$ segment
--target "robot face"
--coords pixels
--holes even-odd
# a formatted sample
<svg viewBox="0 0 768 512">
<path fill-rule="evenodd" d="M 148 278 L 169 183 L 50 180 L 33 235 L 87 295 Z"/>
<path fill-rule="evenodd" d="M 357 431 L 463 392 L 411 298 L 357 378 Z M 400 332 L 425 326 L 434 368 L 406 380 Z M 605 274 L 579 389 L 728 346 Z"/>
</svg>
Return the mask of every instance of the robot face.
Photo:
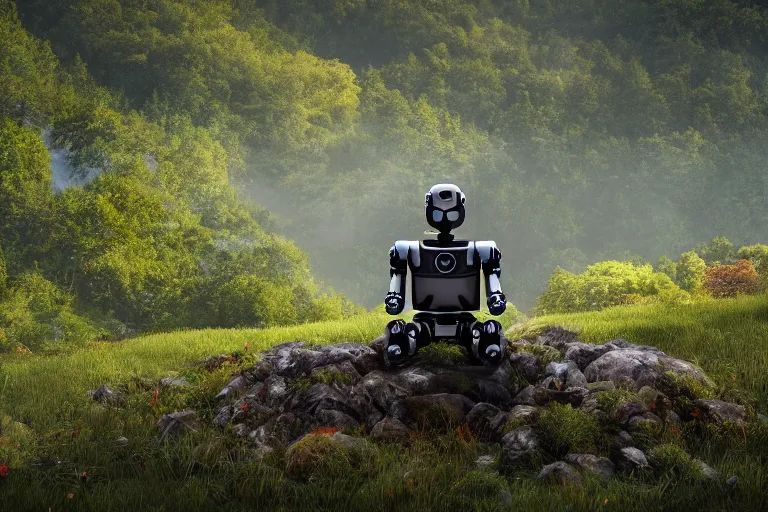
<svg viewBox="0 0 768 512">
<path fill-rule="evenodd" d="M 451 184 L 437 184 L 432 187 L 425 197 L 426 216 L 429 225 L 443 233 L 449 232 L 453 229 L 457 228 L 463 223 L 465 216 L 465 208 L 464 210 L 465 197 L 464 193 L 455 185 Z"/>
</svg>

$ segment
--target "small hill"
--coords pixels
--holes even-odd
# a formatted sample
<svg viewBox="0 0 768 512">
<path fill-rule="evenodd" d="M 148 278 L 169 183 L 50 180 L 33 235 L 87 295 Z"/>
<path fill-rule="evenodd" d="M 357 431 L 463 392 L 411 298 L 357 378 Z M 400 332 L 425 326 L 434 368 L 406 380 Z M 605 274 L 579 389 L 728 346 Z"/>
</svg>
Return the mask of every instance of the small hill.
<svg viewBox="0 0 768 512">
<path fill-rule="evenodd" d="M 163 507 L 167 510 L 250 510 L 261 508 L 292 510 L 434 510 L 439 509 L 614 510 L 760 510 L 765 508 L 767 434 L 757 413 L 766 414 L 767 392 L 758 368 L 765 367 L 768 309 L 762 296 L 667 308 L 646 306 L 618 307 L 596 313 L 535 318 L 508 331 L 512 340 L 509 367 L 523 370 L 530 355 L 538 359 L 534 386 L 559 399 L 538 404 L 539 393 L 531 393 L 532 404 L 515 404 L 524 388 L 520 371 L 507 375 L 498 402 L 478 409 L 478 403 L 494 401 L 485 393 L 494 388 L 472 389 L 477 380 L 465 373 L 462 353 L 436 343 L 422 354 L 423 363 L 432 366 L 431 382 L 454 388 L 402 397 L 392 416 L 409 430 L 408 436 L 369 442 L 375 428 L 358 430 L 310 425 L 281 449 L 269 451 L 237 433 L 245 421 L 249 433 L 259 429 L 257 401 L 247 387 L 226 397 L 216 397 L 236 377 L 249 374 L 269 360 L 258 353 L 271 348 L 273 354 L 300 343 L 321 353 L 338 344 L 364 346 L 379 337 L 389 316 L 373 314 L 344 321 L 262 330 L 204 330 L 152 335 L 117 343 L 95 343 L 84 349 L 56 355 L 7 354 L 0 356 L 0 464 L 9 466 L 0 487 L 14 510 L 73 507 L 79 510 L 125 510 Z M 638 420 L 607 429 L 599 416 L 562 402 L 557 379 L 579 377 L 569 366 L 561 376 L 555 363 L 565 358 L 577 339 L 582 344 L 612 344 L 614 351 L 632 349 L 632 344 L 655 347 L 671 358 L 693 361 L 709 379 L 661 393 L 682 405 L 678 438 L 670 428 L 659 439 Z M 636 389 L 586 389 L 600 411 L 623 411 L 627 417 L 669 419 L 653 412 L 648 382 Z M 454 423 L 437 414 L 437 428 L 422 428 L 411 415 L 432 409 L 409 403 L 416 397 L 441 393 L 466 397 L 455 402 L 469 407 Z M 295 394 L 335 385 L 333 372 L 310 372 L 293 377 L 286 389 Z M 633 438 L 630 447 L 645 452 L 647 467 L 640 463 L 635 471 L 612 455 L 614 444 L 622 442 L 622 431 Z M 512 454 L 528 444 L 530 429 L 542 449 L 536 457 L 511 464 Z M 715 401 L 734 403 L 745 421 L 718 422 Z M 504 415 L 506 432 L 479 428 L 481 417 Z M 580 467 L 606 465 L 601 456 L 614 464 L 614 478 L 603 479 Z M 521 406 L 537 410 L 536 420 L 508 417 Z M 213 422 L 225 404 L 234 415 L 217 427 Z M 397 421 L 378 427 L 378 434 L 397 434 Z M 579 370 L 588 380 L 601 381 L 604 377 L 590 375 L 589 364 Z M 172 414 L 187 410 L 195 411 L 194 417 Z M 298 355 L 285 360 L 290 364 L 303 361 Z"/>
</svg>

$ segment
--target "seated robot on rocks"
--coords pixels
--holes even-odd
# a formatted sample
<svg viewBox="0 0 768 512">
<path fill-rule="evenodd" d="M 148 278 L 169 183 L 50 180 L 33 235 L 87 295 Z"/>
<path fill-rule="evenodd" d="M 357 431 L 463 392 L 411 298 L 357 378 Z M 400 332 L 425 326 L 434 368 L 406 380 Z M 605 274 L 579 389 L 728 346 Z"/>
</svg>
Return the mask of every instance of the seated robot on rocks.
<svg viewBox="0 0 768 512">
<path fill-rule="evenodd" d="M 428 223 L 439 232 L 437 239 L 418 241 L 396 241 L 390 252 L 390 289 L 385 298 L 385 309 L 391 315 L 398 315 L 404 310 L 409 267 L 411 274 L 411 302 L 416 313 L 411 322 L 398 319 L 390 321 L 385 328 L 384 361 L 389 368 L 398 367 L 408 362 L 418 350 L 434 341 L 448 341 L 464 346 L 473 364 L 491 366 L 499 365 L 505 353 L 506 343 L 501 324 L 494 319 L 479 323 L 470 311 L 480 311 L 481 290 L 480 279 L 484 279 L 488 310 L 492 315 L 499 316 L 506 310 L 506 298 L 500 287 L 500 270 L 501 253 L 493 241 L 477 241 L 455 240 L 450 231 L 462 225 L 465 217 L 465 195 L 456 185 L 443 183 L 433 186 L 426 195 L 426 215 Z"/>
</svg>

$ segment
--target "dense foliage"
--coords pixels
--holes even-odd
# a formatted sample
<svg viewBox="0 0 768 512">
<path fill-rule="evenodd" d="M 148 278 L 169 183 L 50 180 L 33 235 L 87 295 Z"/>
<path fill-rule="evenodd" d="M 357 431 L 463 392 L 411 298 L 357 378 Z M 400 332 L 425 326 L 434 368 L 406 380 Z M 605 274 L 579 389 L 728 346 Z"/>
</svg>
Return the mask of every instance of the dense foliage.
<svg viewBox="0 0 768 512">
<path fill-rule="evenodd" d="M 101 246 L 96 274 L 115 276 L 121 286 L 89 291 L 104 308 L 130 297 L 141 299 L 125 317 L 144 319 L 151 304 L 165 304 L 152 325 L 170 326 L 200 295 L 217 322 L 228 324 L 253 320 L 251 313 L 220 310 L 226 300 L 209 291 L 226 277 L 194 278 L 191 264 L 198 249 L 183 248 L 186 235 L 218 247 L 245 249 L 240 241 L 256 235 L 228 183 L 236 183 L 262 206 L 284 218 L 278 229 L 308 251 L 319 274 L 368 307 L 380 303 L 387 286 L 387 251 L 393 239 L 423 237 L 422 193 L 437 181 L 454 181 L 467 193 L 468 217 L 458 236 L 496 240 L 504 255 L 503 283 L 509 299 L 528 309 L 556 266 L 576 274 L 598 260 L 655 260 L 662 254 L 677 254 L 721 232 L 740 244 L 755 243 L 764 232 L 768 122 L 768 11 L 757 2 L 664 0 L 622 2 L 455 0 L 424 2 L 341 0 L 326 1 L 65 0 L 18 2 L 19 16 L 36 40 L 11 23 L 2 42 L 13 59 L 0 82 L 6 94 L 1 108 L 15 119 L 52 127 L 53 142 L 68 149 L 70 160 L 79 170 L 117 168 L 125 180 L 156 175 L 157 188 L 180 206 L 152 219 L 156 226 L 178 223 L 179 232 L 151 239 L 188 255 L 174 260 L 177 285 L 169 296 L 137 284 L 135 276 L 167 278 L 166 271 L 144 266 L 118 271 L 127 256 Z M 716 243 L 696 257 L 686 256 L 676 265 L 674 279 L 685 291 L 703 287 L 705 266 L 733 258 L 733 247 Z M 184 212 L 200 217 L 201 233 L 185 232 Z M 65 80 L 42 40 L 46 40 L 70 72 Z M 228 275 L 226 290 L 243 299 L 240 282 Z M 268 214 L 256 208 L 246 216 L 263 224 Z M 288 311 L 287 318 L 308 318 L 314 314 Z M 137 240 L 130 255 L 148 254 Z M 60 275 L 81 276 L 70 268 Z"/>
<path fill-rule="evenodd" d="M 189 112 L 167 113 L 160 124 L 119 104 L 109 92 L 95 84 L 79 59 L 74 59 L 69 69 L 61 68 L 48 46 L 31 36 L 19 25 L 13 6 L 3 2 L 0 20 L 0 99 L 0 311 L 1 344 L 37 348 L 63 341 L 79 341 L 100 336 L 119 337 L 137 331 L 210 326 L 267 326 L 341 317 L 360 309 L 311 277 L 306 253 L 273 231 L 271 216 L 265 210 L 240 200 L 230 183 L 230 171 L 238 168 L 237 152 L 228 151 L 214 129 L 196 126 Z M 98 174 L 88 185 L 53 191 L 51 149 L 65 153 L 69 172 Z"/>
<path fill-rule="evenodd" d="M 756 271 L 754 266 L 749 260 L 741 260 L 733 265 L 719 265 L 707 269 L 705 287 L 713 297 L 734 297 L 740 294 L 755 294 L 760 288 L 760 277 Z"/>
<path fill-rule="evenodd" d="M 621 304 L 657 301 L 674 301 L 685 300 L 687 295 L 664 273 L 654 271 L 652 265 L 636 265 L 630 262 L 607 261 L 591 265 L 582 274 L 573 274 L 558 267 L 550 278 L 547 290 L 539 298 L 535 311 L 540 314 L 592 311 Z"/>
</svg>

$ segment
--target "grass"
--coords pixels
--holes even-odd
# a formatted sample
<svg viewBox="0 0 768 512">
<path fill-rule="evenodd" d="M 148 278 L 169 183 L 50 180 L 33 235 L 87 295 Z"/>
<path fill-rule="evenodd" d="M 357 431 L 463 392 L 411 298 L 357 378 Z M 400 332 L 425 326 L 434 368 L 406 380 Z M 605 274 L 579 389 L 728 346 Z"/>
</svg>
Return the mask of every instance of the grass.
<svg viewBox="0 0 768 512">
<path fill-rule="evenodd" d="M 7 475 L 0 478 L 0 510 L 170 511 L 245 510 L 490 510 L 764 510 L 768 505 L 768 436 L 745 434 L 744 440 L 702 439 L 686 448 L 727 476 L 736 474 L 740 481 L 736 489 L 677 478 L 672 472 L 654 479 L 617 478 L 606 483 L 588 478 L 582 487 L 556 487 L 533 480 L 537 467 L 503 476 L 473 467 L 477 455 L 498 454 L 496 446 L 482 444 L 453 432 L 416 441 L 409 448 L 392 445 L 375 446 L 362 464 L 340 456 L 338 464 L 320 465 L 302 480 L 286 476 L 286 454 L 276 452 L 259 461 L 250 447 L 234 435 L 208 427 L 180 439 L 157 443 L 154 422 L 165 412 L 191 407 L 199 411 L 204 424 L 215 411 L 212 397 L 238 367 L 253 363 L 254 353 L 280 342 L 302 340 L 325 345 L 341 341 L 368 342 L 381 334 L 389 316 L 372 314 L 344 321 L 265 330 L 218 330 L 186 331 L 146 336 L 119 343 L 96 343 L 60 354 L 0 355 L 0 457 L 0 464 L 11 465 Z M 616 337 L 659 347 L 672 355 L 694 360 L 713 376 L 721 392 L 756 402 L 764 411 L 767 403 L 768 301 L 764 297 L 716 301 L 685 306 L 637 306 L 611 309 L 604 312 L 534 318 L 524 326 L 530 330 L 552 324 L 580 331 L 584 341 L 604 342 Z M 106 408 L 93 402 L 85 392 L 104 384 L 123 387 L 128 401 L 123 408 Z M 244 358 L 210 374 L 192 364 L 210 355 L 240 351 Z M 162 389 L 151 407 L 158 378 L 172 375 L 185 376 L 192 386 Z M 115 442 L 121 435 L 129 440 L 124 444 Z"/>
</svg>

